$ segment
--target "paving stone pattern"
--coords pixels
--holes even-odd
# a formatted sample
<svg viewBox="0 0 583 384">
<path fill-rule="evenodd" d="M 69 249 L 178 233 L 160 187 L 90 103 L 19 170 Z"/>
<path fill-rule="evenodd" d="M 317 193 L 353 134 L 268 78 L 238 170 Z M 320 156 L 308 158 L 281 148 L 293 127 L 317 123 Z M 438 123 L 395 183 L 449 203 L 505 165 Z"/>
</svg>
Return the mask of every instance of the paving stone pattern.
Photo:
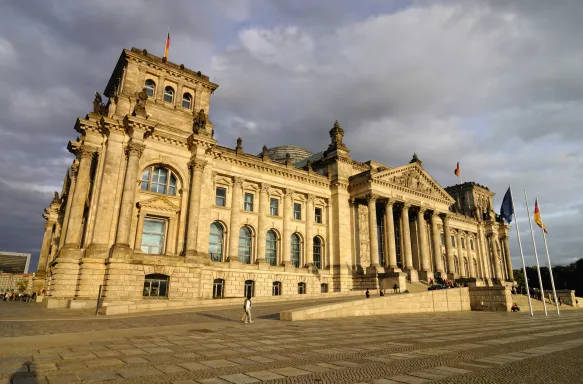
<svg viewBox="0 0 583 384">
<path fill-rule="evenodd" d="M 0 347 L 0 383 L 77 383 L 101 381 L 127 383 L 338 383 L 444 383 L 580 383 L 580 363 L 583 359 L 583 311 L 572 311 L 559 316 L 536 316 L 532 318 L 526 313 L 493 313 L 475 312 L 447 314 L 368 317 L 290 323 L 269 319 L 259 319 L 247 325 L 229 321 L 208 326 L 195 324 L 190 328 L 166 327 L 146 335 L 137 333 L 137 327 L 124 330 L 124 337 L 89 337 L 84 341 L 65 333 L 58 344 L 43 341 L 47 336 L 38 336 L 35 347 L 26 342 L 21 346 Z M 83 328 L 81 322 L 77 332 L 93 330 Z"/>
</svg>

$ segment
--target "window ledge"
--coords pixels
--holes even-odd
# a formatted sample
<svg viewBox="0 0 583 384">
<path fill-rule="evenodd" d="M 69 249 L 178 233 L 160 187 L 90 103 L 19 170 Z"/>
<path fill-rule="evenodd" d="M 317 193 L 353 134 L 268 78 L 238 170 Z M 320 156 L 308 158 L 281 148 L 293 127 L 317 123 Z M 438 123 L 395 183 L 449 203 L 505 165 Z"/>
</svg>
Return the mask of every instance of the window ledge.
<svg viewBox="0 0 583 384">
<path fill-rule="evenodd" d="M 253 211 L 242 210 L 239 212 L 247 214 L 251 214 L 256 216 L 260 215 L 258 214 L 260 213 Z"/>
<path fill-rule="evenodd" d="M 230 210 L 230 207 L 224 206 L 213 205 L 212 208 L 215 208 L 225 210 Z"/>
</svg>

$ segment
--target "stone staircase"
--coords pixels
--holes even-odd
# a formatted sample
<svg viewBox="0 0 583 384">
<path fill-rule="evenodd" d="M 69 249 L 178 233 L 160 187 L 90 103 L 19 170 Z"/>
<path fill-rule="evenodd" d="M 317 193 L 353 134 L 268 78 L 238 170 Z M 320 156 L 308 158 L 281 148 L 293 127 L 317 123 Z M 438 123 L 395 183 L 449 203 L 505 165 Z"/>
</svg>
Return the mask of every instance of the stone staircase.
<svg viewBox="0 0 583 384">
<path fill-rule="evenodd" d="M 522 312 L 528 312 L 529 308 L 528 297 L 524 295 L 512 295 L 512 302 L 517 304 Z M 543 303 L 539 300 L 531 298 L 532 303 L 533 311 L 544 311 Z M 550 303 L 547 298 L 546 303 L 547 313 L 556 312 L 556 309 L 554 303 Z M 581 307 L 578 308 L 563 304 L 559 307 L 560 311 L 567 310 L 571 310 L 580 309 Z M 580 304 L 583 304 L 583 299 L 579 300 Z"/>
</svg>

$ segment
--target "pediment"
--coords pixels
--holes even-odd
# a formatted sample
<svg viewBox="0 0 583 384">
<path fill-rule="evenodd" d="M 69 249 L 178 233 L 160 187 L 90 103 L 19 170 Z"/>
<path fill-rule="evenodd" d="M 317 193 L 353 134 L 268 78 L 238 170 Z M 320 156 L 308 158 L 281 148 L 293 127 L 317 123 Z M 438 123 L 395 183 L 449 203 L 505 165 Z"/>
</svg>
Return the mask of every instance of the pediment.
<svg viewBox="0 0 583 384">
<path fill-rule="evenodd" d="M 417 163 L 412 163 L 403 166 L 379 172 L 371 176 L 373 180 L 375 180 L 388 183 L 405 189 L 425 194 L 429 196 L 447 201 L 454 204 L 455 200 Z"/>
<path fill-rule="evenodd" d="M 172 212 L 179 212 L 179 207 L 172 202 L 166 197 L 162 196 L 157 196 L 147 200 L 142 201 L 138 203 L 138 207 L 142 208 L 146 208 L 159 211 Z"/>
</svg>

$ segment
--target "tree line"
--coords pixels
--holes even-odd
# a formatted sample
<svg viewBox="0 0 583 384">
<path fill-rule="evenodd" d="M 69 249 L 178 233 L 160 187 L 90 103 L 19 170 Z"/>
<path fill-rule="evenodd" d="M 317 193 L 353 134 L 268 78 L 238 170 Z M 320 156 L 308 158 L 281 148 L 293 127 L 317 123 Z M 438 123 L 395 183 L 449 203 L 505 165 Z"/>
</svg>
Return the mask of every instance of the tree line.
<svg viewBox="0 0 583 384">
<path fill-rule="evenodd" d="M 575 290 L 575 294 L 579 297 L 583 296 L 583 257 L 575 262 L 565 266 L 554 266 L 552 269 L 556 289 L 561 290 L 566 289 L 571 290 Z M 527 267 L 526 270 L 528 277 L 529 287 L 534 288 L 539 288 L 538 276 L 536 267 Z M 545 291 L 552 289 L 549 270 L 547 266 L 543 267 L 541 266 L 540 270 L 543 283 L 543 287 Z M 522 268 L 513 270 L 515 280 L 519 286 L 525 287 L 524 274 Z"/>
</svg>

